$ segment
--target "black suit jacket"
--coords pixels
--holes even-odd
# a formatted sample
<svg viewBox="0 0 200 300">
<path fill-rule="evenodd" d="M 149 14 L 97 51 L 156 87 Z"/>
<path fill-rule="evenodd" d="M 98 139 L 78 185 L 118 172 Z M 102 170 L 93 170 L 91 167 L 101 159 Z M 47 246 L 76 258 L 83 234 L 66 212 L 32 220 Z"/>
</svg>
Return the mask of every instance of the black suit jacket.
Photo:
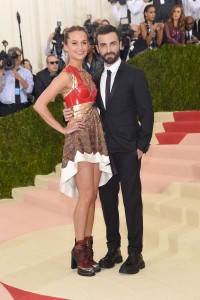
<svg viewBox="0 0 200 300">
<path fill-rule="evenodd" d="M 192 30 L 192 35 L 198 38 L 199 42 L 200 40 L 200 32 L 198 32 L 194 30 Z"/>
<path fill-rule="evenodd" d="M 56 76 L 50 76 L 50 71 L 49 73 L 48 68 L 46 68 L 36 74 L 35 85 L 35 87 L 34 87 L 36 99 L 40 96 L 45 89 L 50 85 L 51 81 L 59 74 L 56 74 Z"/>
<path fill-rule="evenodd" d="M 152 134 L 154 116 L 152 106 L 152 102 L 148 87 L 147 81 L 144 72 L 122 62 L 118 70 L 112 87 L 110 101 L 107 109 L 105 109 L 100 92 L 100 80 L 101 74 L 94 79 L 98 89 L 98 93 L 96 103 L 99 109 L 103 124 L 108 149 L 110 153 L 119 152 L 127 152 L 137 150 L 137 148 L 145 152 L 148 150 Z M 140 123 L 139 125 L 138 119 Z"/>
</svg>

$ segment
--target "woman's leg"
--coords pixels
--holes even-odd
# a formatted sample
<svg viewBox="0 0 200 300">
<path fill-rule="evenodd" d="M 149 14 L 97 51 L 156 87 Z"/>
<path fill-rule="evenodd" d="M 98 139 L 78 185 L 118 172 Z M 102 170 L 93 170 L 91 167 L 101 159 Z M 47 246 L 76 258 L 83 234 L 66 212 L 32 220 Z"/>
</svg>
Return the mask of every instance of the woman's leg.
<svg viewBox="0 0 200 300">
<path fill-rule="evenodd" d="M 78 165 L 78 171 L 76 175 L 75 174 L 75 179 L 79 194 L 79 198 L 74 212 L 74 228 L 75 232 L 76 240 L 83 240 L 85 236 L 86 226 L 87 226 L 89 210 L 94 198 L 93 196 L 94 194 L 94 168 L 93 164 L 86 162 L 79 162 Z"/>
<path fill-rule="evenodd" d="M 94 221 L 95 207 L 95 203 L 97 198 L 98 190 L 99 183 L 101 175 L 101 171 L 99 169 L 99 164 L 93 164 L 93 200 L 90 205 L 89 211 L 88 214 L 87 222 L 85 232 L 85 237 L 91 236 L 92 234 L 93 225 Z"/>
</svg>

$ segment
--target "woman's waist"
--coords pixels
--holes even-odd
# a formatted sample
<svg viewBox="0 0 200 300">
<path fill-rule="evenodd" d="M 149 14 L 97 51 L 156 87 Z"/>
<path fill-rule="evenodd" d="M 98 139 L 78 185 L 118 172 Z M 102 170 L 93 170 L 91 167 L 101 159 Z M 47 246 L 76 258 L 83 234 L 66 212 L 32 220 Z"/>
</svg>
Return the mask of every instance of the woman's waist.
<svg viewBox="0 0 200 300">
<path fill-rule="evenodd" d="M 78 97 L 71 97 L 71 95 L 68 95 L 68 96 L 64 98 L 64 100 L 68 108 L 73 107 L 79 105 L 90 103 L 93 103 L 94 101 L 95 100 L 93 95 L 90 95 L 90 96 L 86 98 Z"/>
<path fill-rule="evenodd" d="M 74 105 L 73 108 L 74 117 L 77 118 L 81 118 L 85 119 L 89 117 L 90 114 L 94 107 L 93 104 L 94 104 L 94 100 L 93 102 L 90 102 Z"/>
</svg>

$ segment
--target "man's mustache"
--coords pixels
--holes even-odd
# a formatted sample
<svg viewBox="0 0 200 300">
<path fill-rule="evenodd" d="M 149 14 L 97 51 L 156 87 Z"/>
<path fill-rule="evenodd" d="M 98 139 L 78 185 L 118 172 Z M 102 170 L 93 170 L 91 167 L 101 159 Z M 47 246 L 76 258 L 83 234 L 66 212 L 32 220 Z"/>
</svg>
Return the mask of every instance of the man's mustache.
<svg viewBox="0 0 200 300">
<path fill-rule="evenodd" d="M 114 52 L 111 52 L 107 53 L 103 56 L 106 57 L 108 55 L 115 55 L 115 53 Z"/>
</svg>

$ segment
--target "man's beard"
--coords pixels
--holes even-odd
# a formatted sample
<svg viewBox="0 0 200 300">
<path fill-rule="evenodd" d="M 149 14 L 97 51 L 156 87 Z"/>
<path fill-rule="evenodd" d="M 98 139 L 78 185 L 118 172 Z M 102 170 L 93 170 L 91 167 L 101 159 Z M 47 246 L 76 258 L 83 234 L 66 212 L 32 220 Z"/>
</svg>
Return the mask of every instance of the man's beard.
<svg viewBox="0 0 200 300">
<path fill-rule="evenodd" d="M 112 52 L 106 53 L 103 57 L 104 62 L 110 65 L 111 65 L 117 61 L 120 56 L 120 51 L 116 52 L 118 53 Z M 109 54 L 114 55 L 111 57 L 106 58 L 106 56 Z"/>
</svg>

